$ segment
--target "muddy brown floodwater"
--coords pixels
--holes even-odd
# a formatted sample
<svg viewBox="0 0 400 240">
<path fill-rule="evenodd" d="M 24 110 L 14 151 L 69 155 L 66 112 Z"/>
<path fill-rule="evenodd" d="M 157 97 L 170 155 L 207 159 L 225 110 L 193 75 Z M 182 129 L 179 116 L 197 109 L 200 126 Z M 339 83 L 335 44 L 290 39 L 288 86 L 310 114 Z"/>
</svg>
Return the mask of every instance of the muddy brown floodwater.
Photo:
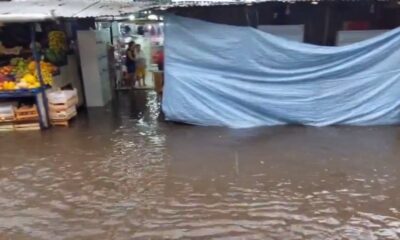
<svg viewBox="0 0 400 240">
<path fill-rule="evenodd" d="M 71 128 L 58 128 L 43 132 L 17 133 L 0 133 L 0 240 L 59 240 L 202 239 L 308 239 L 400 239 L 400 127 L 339 127 L 317 128 L 292 126 L 241 130 L 180 125 L 159 121 L 159 106 L 154 93 L 137 91 L 130 94 L 121 94 L 113 107 L 83 112 Z"/>
</svg>

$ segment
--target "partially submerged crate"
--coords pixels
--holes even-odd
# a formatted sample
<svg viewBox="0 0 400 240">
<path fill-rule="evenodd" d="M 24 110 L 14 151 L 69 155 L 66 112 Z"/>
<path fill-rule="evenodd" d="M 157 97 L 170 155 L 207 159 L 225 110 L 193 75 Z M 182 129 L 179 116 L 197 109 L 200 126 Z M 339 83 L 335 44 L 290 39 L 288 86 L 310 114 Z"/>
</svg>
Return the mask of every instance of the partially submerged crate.
<svg viewBox="0 0 400 240">
<path fill-rule="evenodd" d="M 14 121 L 15 119 L 14 106 L 15 108 L 16 103 L 12 102 L 8 102 L 4 103 L 0 103 L 0 123 L 9 123 Z"/>
<path fill-rule="evenodd" d="M 68 120 L 76 116 L 77 112 L 76 107 L 74 106 L 71 107 L 64 110 L 54 110 L 49 112 L 50 119 L 53 120 Z"/>
<path fill-rule="evenodd" d="M 25 131 L 36 130 L 40 130 L 39 117 L 39 113 L 36 105 L 21 105 L 21 106 L 14 108 L 15 115 L 14 128 L 15 131 Z"/>
<path fill-rule="evenodd" d="M 50 111 L 50 120 L 52 125 L 59 126 L 69 126 L 69 121 L 77 115 L 76 107 L 75 105 L 65 110 L 54 111 Z"/>
<path fill-rule="evenodd" d="M 14 130 L 17 131 L 27 131 L 36 130 L 40 130 L 40 126 L 39 122 L 35 123 L 20 123 L 14 124 Z"/>
<path fill-rule="evenodd" d="M 77 90 L 75 89 L 73 90 L 62 90 L 50 92 L 47 93 L 49 106 L 49 115 L 51 124 L 57 126 L 69 126 L 69 121 L 77 115 L 76 105 L 78 104 L 78 99 Z"/>
<path fill-rule="evenodd" d="M 14 108 L 15 116 L 16 121 L 39 121 L 39 114 L 36 105 L 30 105 L 32 106 L 25 105 L 23 105 L 17 108 Z"/>
<path fill-rule="evenodd" d="M 69 99 L 65 102 L 61 103 L 50 103 L 49 101 L 49 111 L 63 111 L 68 109 L 72 107 L 75 107 L 78 103 L 78 98 L 76 97 L 72 97 L 74 98 Z"/>
<path fill-rule="evenodd" d="M 10 115 L 6 115 L 0 114 L 0 123 L 6 123 L 15 121 L 15 116 L 14 114 Z"/>
<path fill-rule="evenodd" d="M 1 122 L 0 125 L 0 132 L 14 131 L 15 130 L 14 128 L 14 124 L 11 122 Z"/>
<path fill-rule="evenodd" d="M 15 108 L 15 117 L 16 121 L 32 121 L 39 120 L 39 116 L 38 111 L 36 105 L 29 106 L 25 105 L 22 106 L 17 108 Z"/>
<path fill-rule="evenodd" d="M 50 109 L 51 110 L 64 110 L 71 107 L 72 106 L 76 106 L 78 103 L 78 99 L 77 90 L 75 89 L 73 90 L 61 90 L 49 92 L 47 94 L 48 101 Z"/>
<path fill-rule="evenodd" d="M 69 127 L 70 121 L 71 119 L 67 120 L 50 120 L 51 124 L 51 125 L 55 126 L 58 126 Z"/>
</svg>

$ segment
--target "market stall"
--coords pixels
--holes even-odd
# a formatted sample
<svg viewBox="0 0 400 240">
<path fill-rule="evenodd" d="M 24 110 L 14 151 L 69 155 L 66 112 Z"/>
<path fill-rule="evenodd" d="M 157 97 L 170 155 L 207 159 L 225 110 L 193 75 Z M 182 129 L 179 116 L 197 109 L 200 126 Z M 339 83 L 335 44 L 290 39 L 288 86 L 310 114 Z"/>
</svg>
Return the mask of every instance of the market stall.
<svg viewBox="0 0 400 240">
<path fill-rule="evenodd" d="M 43 22 L 39 23 L 6 23 L 2 25 L 0 35 L 1 46 L 0 53 L 0 111 L 0 129 L 7 130 L 35 130 L 48 128 L 50 125 L 59 125 L 59 120 L 68 121 L 76 115 L 76 105 L 78 101 L 63 111 L 55 111 L 50 108 L 51 103 L 47 101 L 47 95 L 52 94 L 66 95 L 65 90 L 59 90 L 69 85 L 72 87 L 71 81 L 73 73 L 68 65 L 68 61 L 69 57 L 68 52 L 67 35 L 64 30 L 64 24 L 52 22 Z M 74 91 L 74 95 L 79 96 L 78 91 Z M 66 110 L 75 114 L 65 114 Z M 65 115 L 65 118 L 60 118 L 60 115 Z M 66 103 L 70 99 L 64 99 Z"/>
<path fill-rule="evenodd" d="M 85 97 L 84 89 L 90 89 L 89 83 L 100 81 L 101 78 L 88 80 L 85 76 L 89 69 L 82 65 L 82 51 L 80 57 L 74 53 L 79 54 L 81 49 L 77 49 L 78 45 L 76 35 L 79 29 L 73 29 L 74 39 L 69 38 L 68 32 L 65 23 L 79 19 L 93 19 L 98 17 L 115 16 L 136 12 L 151 6 L 151 2 L 134 3 L 125 0 L 101 1 L 90 1 L 86 0 L 78 1 L 61 0 L 56 2 L 47 0 L 15 1 L 0 2 L 0 130 L 17 130 L 19 125 L 23 125 L 25 130 L 48 128 L 51 125 L 68 125 L 68 119 L 76 115 L 76 106 L 82 104 Z M 83 87 L 79 72 L 84 73 Z M 75 47 L 73 54 L 69 54 L 70 46 Z M 104 89 L 100 88 L 95 91 L 102 93 Z M 58 91 L 58 89 L 73 89 L 71 90 Z M 89 32 L 91 28 L 87 27 L 84 30 Z M 88 95 L 85 100 L 88 102 Z"/>
<path fill-rule="evenodd" d="M 2 99 L 3 116 L 0 115 L 0 123 L 6 126 L 5 129 L 10 129 L 10 125 L 17 129 L 32 129 L 47 128 L 49 125 L 49 119 L 47 107 L 47 102 L 45 94 L 46 88 L 52 85 L 52 75 L 55 73 L 56 69 L 52 64 L 41 60 L 41 48 L 37 38 L 34 24 L 22 24 L 22 26 L 3 29 L 0 40 L 5 40 L 7 45 L 2 44 L 0 70 L 0 99 Z M 22 40 L 16 37 L 10 40 L 10 36 L 17 36 L 19 35 L 10 33 L 19 27 L 31 30 L 29 35 L 29 31 Z M 26 39 L 30 39 L 30 44 Z"/>
</svg>

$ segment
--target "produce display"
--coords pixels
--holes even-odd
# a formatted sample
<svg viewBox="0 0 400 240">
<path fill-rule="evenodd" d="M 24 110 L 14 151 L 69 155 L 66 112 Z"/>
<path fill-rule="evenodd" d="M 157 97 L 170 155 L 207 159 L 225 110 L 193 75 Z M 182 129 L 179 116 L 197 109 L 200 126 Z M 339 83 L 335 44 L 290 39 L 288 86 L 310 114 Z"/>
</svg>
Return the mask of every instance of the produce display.
<svg viewBox="0 0 400 240">
<path fill-rule="evenodd" d="M 39 130 L 41 126 L 46 127 L 50 125 L 57 125 L 68 126 L 70 120 L 76 115 L 76 105 L 77 99 L 54 103 L 46 102 L 46 96 L 51 91 L 53 96 L 64 96 L 64 91 L 59 90 L 56 94 L 53 89 L 47 89 L 43 92 L 37 90 L 53 85 L 54 76 L 59 73 L 59 67 L 66 65 L 69 47 L 66 34 L 62 31 L 53 31 L 49 32 L 50 29 L 63 29 L 65 25 L 49 21 L 35 24 L 36 29 L 35 33 L 27 31 L 29 26 L 27 23 L 8 25 L 7 23 L 1 24 L 2 36 L 0 42 L 0 131 L 12 131 Z M 39 114 L 39 109 L 41 112 L 46 111 L 46 114 Z M 31 38 L 34 33 L 36 38 Z M 50 121 L 45 121 L 48 116 Z M 60 80 L 64 77 L 60 75 Z M 50 107 L 53 107 L 50 113 Z M 41 60 L 36 61 L 32 59 Z"/>
<path fill-rule="evenodd" d="M 40 88 L 40 83 L 36 63 L 35 61 L 29 61 L 22 58 L 13 58 L 7 66 L 0 67 L 0 91 L 10 91 L 22 89 L 31 89 Z M 47 62 L 41 61 L 40 64 L 41 72 L 43 81 L 45 85 L 52 85 L 53 81 L 53 74 L 58 70 L 55 66 Z"/>
<path fill-rule="evenodd" d="M 26 60 L 23 58 L 14 58 L 10 60 L 10 65 L 13 66 L 13 74 L 17 80 L 21 78 L 27 73 L 27 60 Z"/>
<path fill-rule="evenodd" d="M 5 67 L 1 67 L 0 70 L 0 75 L 5 76 L 11 75 L 13 71 L 13 67 L 11 66 L 3 66 Z"/>
</svg>

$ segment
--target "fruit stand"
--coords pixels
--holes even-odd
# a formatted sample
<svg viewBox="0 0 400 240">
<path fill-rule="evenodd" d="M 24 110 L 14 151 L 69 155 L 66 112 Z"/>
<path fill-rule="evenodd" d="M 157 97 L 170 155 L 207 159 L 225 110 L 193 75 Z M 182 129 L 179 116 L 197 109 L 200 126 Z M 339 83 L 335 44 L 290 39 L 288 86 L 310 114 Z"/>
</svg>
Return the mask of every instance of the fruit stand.
<svg viewBox="0 0 400 240">
<path fill-rule="evenodd" d="M 0 123 L 7 126 L 12 125 L 16 129 L 23 129 L 28 130 L 41 128 L 42 129 L 49 127 L 49 118 L 48 105 L 46 95 L 46 89 L 52 85 L 54 75 L 58 69 L 52 64 L 42 60 L 37 45 L 35 33 L 34 24 L 31 24 L 31 41 L 30 48 L 32 57 L 22 57 L 21 51 L 22 47 L 15 47 L 13 52 L 3 46 L 3 53 L 10 55 L 9 64 L 0 66 L 0 101 L 6 100 L 9 104 L 8 106 L 3 103 L 3 107 L 7 109 L 11 105 L 14 110 L 14 119 L 7 118 L 0 116 Z M 28 99 L 33 100 L 33 104 L 26 105 L 24 102 Z M 16 102 L 19 104 L 14 104 Z"/>
</svg>

